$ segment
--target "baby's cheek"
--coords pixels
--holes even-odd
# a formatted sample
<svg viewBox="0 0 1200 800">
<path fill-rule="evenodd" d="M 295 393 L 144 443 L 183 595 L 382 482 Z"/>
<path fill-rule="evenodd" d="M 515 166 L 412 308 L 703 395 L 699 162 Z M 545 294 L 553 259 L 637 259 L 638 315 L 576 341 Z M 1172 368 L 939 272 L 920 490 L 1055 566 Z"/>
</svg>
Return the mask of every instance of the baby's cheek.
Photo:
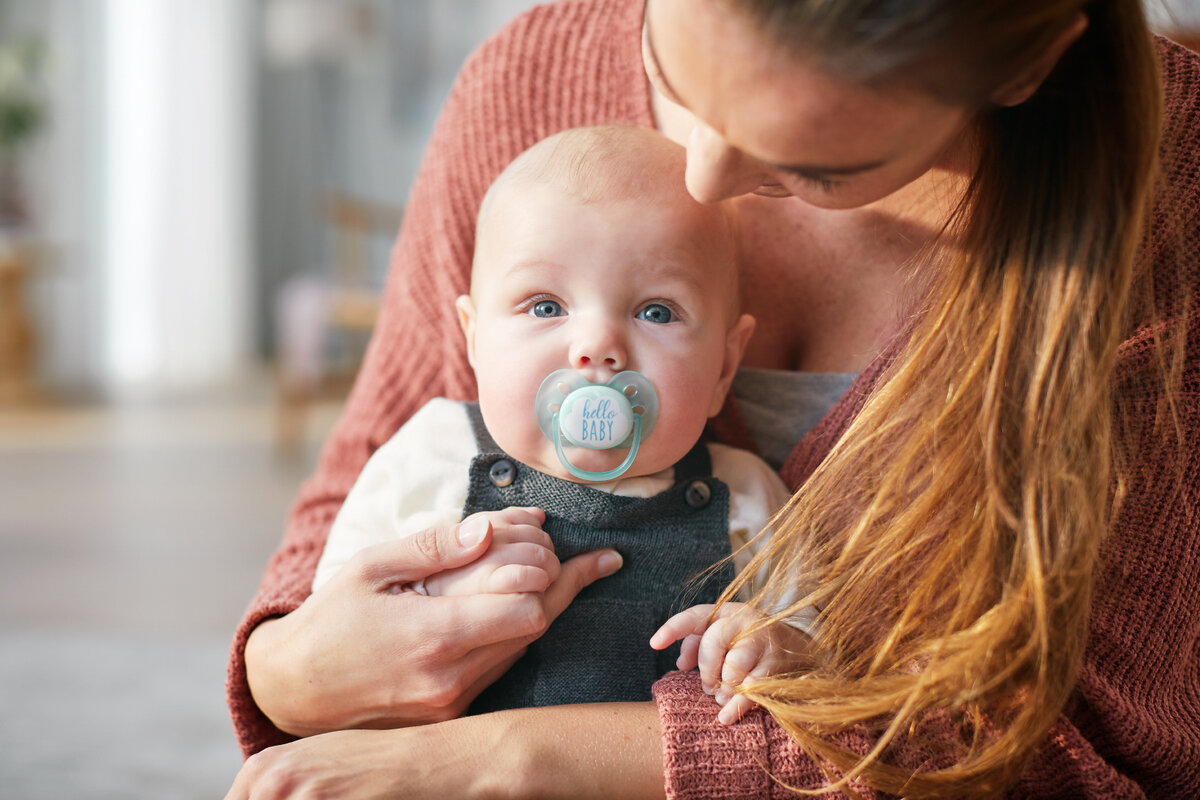
<svg viewBox="0 0 1200 800">
<path fill-rule="evenodd" d="M 675 463 L 684 456 L 701 436 L 707 419 L 704 409 L 698 408 L 694 400 L 685 395 L 672 394 L 660 395 L 660 413 L 654 428 L 646 441 L 646 446 L 658 468 L 665 468 Z"/>
<path fill-rule="evenodd" d="M 693 425 L 698 425 L 702 428 L 708 416 L 709 409 L 719 377 L 719 369 L 704 369 L 700 370 L 680 370 L 673 375 L 668 384 L 672 416 Z"/>
</svg>

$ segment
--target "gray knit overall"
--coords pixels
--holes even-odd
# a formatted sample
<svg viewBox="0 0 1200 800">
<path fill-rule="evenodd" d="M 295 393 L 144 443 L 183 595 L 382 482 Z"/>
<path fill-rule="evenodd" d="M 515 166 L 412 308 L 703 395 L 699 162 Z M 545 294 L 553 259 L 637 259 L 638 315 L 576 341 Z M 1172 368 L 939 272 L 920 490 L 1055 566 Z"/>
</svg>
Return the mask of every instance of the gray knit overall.
<svg viewBox="0 0 1200 800">
<path fill-rule="evenodd" d="M 484 426 L 477 404 L 466 404 L 480 451 L 470 464 L 468 497 L 462 515 L 514 506 L 535 506 L 546 511 L 545 531 L 552 537 L 560 561 L 595 549 L 614 548 L 623 556 L 623 567 L 615 574 L 586 587 L 515 665 L 472 703 L 470 714 L 509 708 L 594 702 L 649 700 L 652 682 L 675 667 L 678 645 L 661 652 L 650 649 L 648 638 L 672 614 L 695 603 L 712 602 L 734 574 L 728 561 L 702 581 L 693 580 L 730 553 L 728 486 L 713 477 L 708 449 L 699 443 L 675 466 L 675 485 L 650 499 L 616 496 L 584 485 L 549 476 L 510 458 L 500 450 Z"/>
</svg>

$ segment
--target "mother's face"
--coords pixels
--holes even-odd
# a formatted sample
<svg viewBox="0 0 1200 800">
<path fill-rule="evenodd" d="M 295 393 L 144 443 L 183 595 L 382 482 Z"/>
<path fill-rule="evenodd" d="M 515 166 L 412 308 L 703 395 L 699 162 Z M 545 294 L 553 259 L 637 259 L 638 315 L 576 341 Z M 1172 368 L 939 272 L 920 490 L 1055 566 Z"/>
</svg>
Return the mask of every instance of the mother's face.
<svg viewBox="0 0 1200 800">
<path fill-rule="evenodd" d="M 943 103 L 917 90 L 871 88 L 830 77 L 793 53 L 783 51 L 754 29 L 740 13 L 715 0 L 648 0 L 643 40 L 644 63 L 652 85 L 665 99 L 689 110 L 696 121 L 687 142 L 687 188 L 699 201 L 710 202 L 751 192 L 769 196 L 793 196 L 821 208 L 856 208 L 885 197 L 937 167 L 952 168 L 962 162 L 970 111 Z"/>
</svg>

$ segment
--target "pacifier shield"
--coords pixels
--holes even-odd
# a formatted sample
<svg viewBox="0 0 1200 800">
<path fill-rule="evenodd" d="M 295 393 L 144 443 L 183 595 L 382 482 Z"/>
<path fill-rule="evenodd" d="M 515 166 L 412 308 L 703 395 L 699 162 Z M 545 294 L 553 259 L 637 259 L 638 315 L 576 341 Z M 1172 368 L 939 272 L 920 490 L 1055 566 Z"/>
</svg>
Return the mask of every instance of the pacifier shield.
<svg viewBox="0 0 1200 800">
<path fill-rule="evenodd" d="M 624 474 L 634 463 L 641 442 L 654 426 L 658 411 L 657 393 L 648 379 L 634 371 L 623 371 L 604 384 L 593 384 L 577 371 L 564 369 L 554 372 L 542 382 L 535 399 L 535 415 L 542 432 L 554 443 L 556 455 L 565 469 L 583 480 L 599 482 L 614 480 Z M 594 450 L 628 447 L 629 452 L 621 464 L 610 470 L 596 472 L 581 469 L 571 462 L 564 449 L 564 444 Z"/>
<path fill-rule="evenodd" d="M 563 400 L 559 414 L 559 423 L 564 439 L 573 446 L 597 450 L 613 448 L 624 442 L 632 430 L 634 413 L 631 403 L 623 393 L 607 385 L 588 385 L 574 390 Z"/>
<path fill-rule="evenodd" d="M 563 369 L 550 374 L 541 385 L 535 398 L 535 415 L 540 428 L 546 437 L 553 441 L 560 435 L 569 445 L 595 449 L 606 449 L 626 445 L 631 436 L 635 417 L 640 418 L 642 439 L 648 436 L 655 424 L 658 412 L 657 394 L 649 379 L 635 371 L 622 371 L 604 384 L 593 384 L 575 370 Z"/>
</svg>

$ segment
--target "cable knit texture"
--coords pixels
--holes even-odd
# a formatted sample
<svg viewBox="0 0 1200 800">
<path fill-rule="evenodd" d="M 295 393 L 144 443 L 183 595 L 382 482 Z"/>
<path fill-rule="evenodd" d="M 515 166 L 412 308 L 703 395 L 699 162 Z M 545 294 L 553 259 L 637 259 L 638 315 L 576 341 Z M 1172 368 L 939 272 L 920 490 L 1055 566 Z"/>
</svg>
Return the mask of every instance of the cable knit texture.
<svg viewBox="0 0 1200 800">
<path fill-rule="evenodd" d="M 332 519 L 370 454 L 432 396 L 472 400 L 476 390 L 451 301 L 468 287 L 476 212 L 486 187 L 516 155 L 543 137 L 573 126 L 607 123 L 653 126 L 649 92 L 639 58 L 643 0 L 566 0 L 529 11 L 483 45 L 464 65 L 429 145 L 392 258 L 382 315 L 346 409 L 291 513 L 283 541 L 269 563 L 261 585 L 235 635 L 229 668 L 228 697 L 235 728 L 246 755 L 290 739 L 260 713 L 247 688 L 243 655 L 246 636 L 262 620 L 291 612 L 305 599 Z M 1159 310 L 1170 325 L 1185 325 L 1190 335 L 1179 415 L 1186 442 L 1174 461 L 1149 451 L 1132 467 L 1129 500 L 1106 543 L 1078 692 L 1012 795 L 1018 797 L 1195 798 L 1200 778 L 1200 321 L 1182 304 L 1185 294 L 1200 287 L 1200 256 L 1195 228 L 1200 201 L 1200 59 L 1176 46 L 1160 42 L 1169 109 L 1164 144 L 1168 189 L 1157 205 L 1141 266 L 1155 271 Z M 820 767 L 805 756 L 780 727 L 759 711 L 732 728 L 716 724 L 716 708 L 693 674 L 671 673 L 654 687 L 664 732 L 663 752 L 668 795 L 677 798 L 784 797 L 795 787 L 819 787 L 829 780 Z M 798 445 L 782 471 L 790 486 L 798 487 L 824 457 L 859 409 L 890 356 L 886 352 L 861 375 L 840 403 Z M 1157 398 L 1149 334 L 1141 333 L 1123 345 L 1116 384 L 1129 400 L 1151 415 Z M 745 447 L 751 440 L 732 403 L 710 428 L 717 439 Z M 906 756 L 937 764 L 936 740 Z M 846 744 L 862 752 L 868 741 L 848 734 Z"/>
</svg>

